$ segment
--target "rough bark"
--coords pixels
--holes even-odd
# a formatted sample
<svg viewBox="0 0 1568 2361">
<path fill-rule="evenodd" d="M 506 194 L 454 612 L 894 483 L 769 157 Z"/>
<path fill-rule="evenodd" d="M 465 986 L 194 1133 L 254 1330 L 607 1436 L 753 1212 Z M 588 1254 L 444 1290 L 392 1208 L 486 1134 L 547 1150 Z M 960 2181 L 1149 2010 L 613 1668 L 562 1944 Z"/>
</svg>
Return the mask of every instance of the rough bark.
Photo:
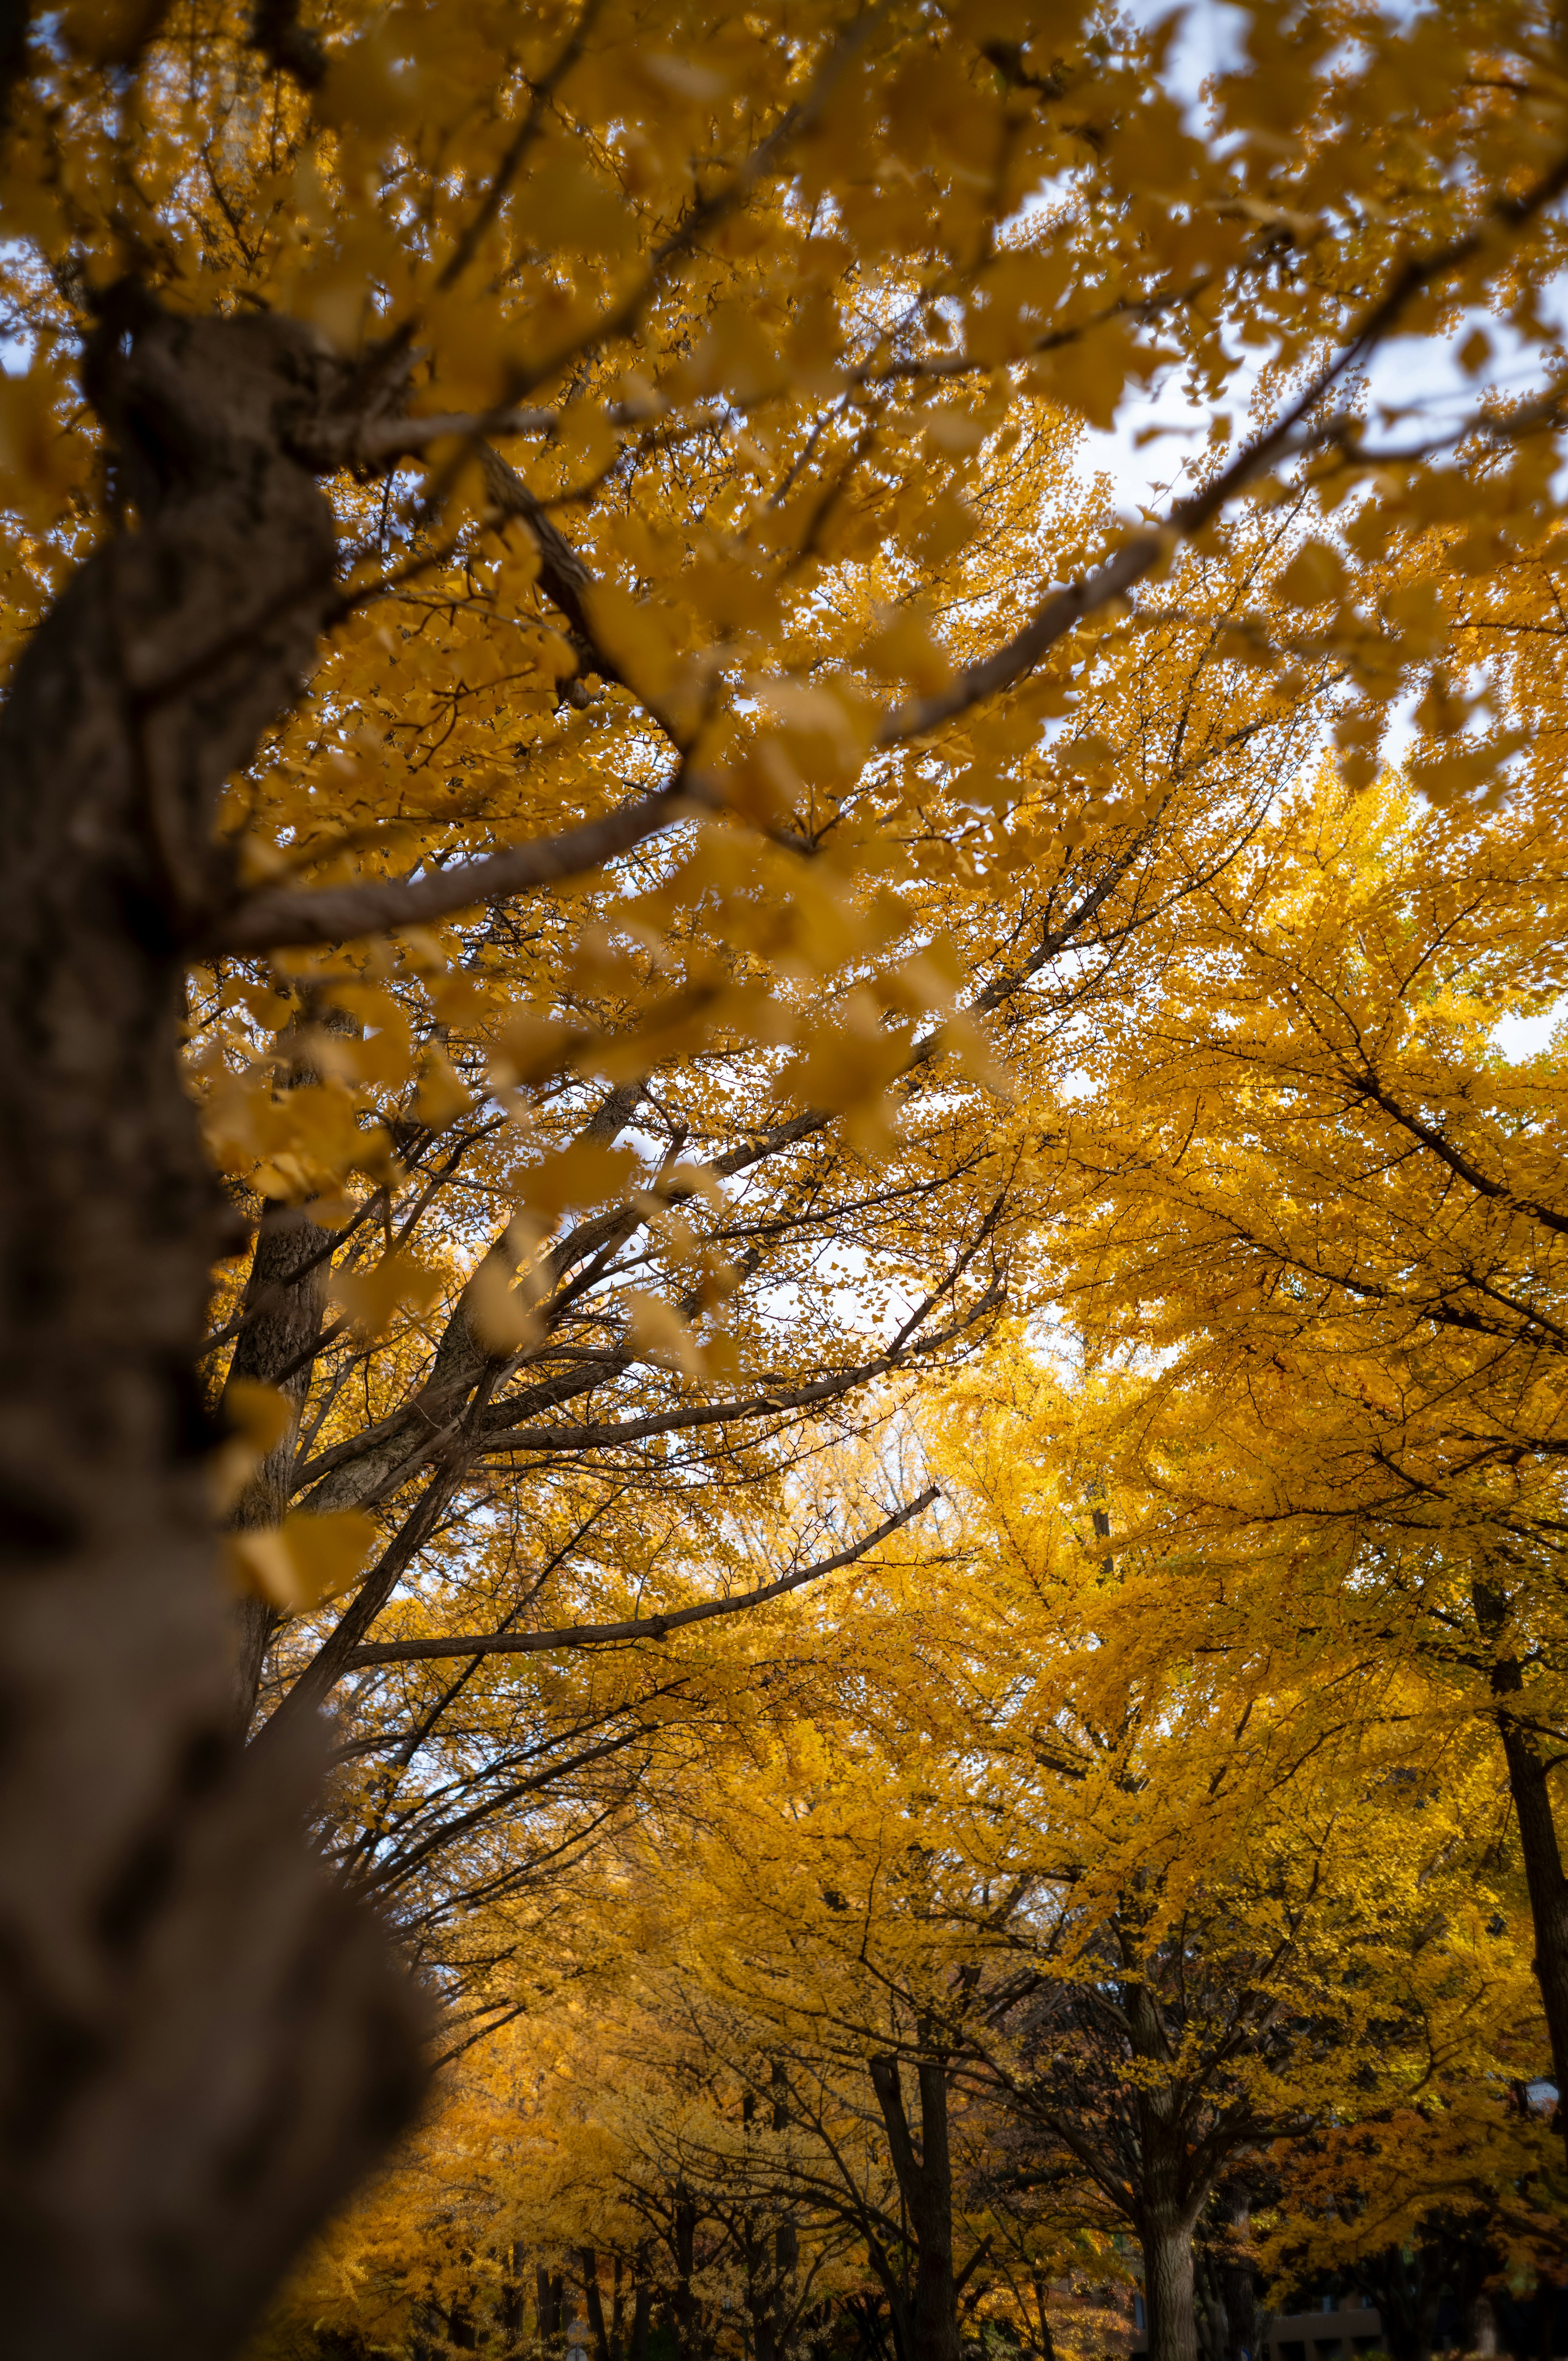
<svg viewBox="0 0 1568 2361">
<path fill-rule="evenodd" d="M 317 1744 L 308 1728 L 259 1767 L 234 1744 L 226 1607 L 218 1576 L 205 1463 L 213 1440 L 193 1377 L 212 1257 L 228 1241 L 179 1073 L 182 945 L 226 886 L 210 842 L 217 794 L 302 682 L 332 592 L 333 518 L 309 472 L 288 455 L 290 418 L 330 400 L 330 370 L 302 327 L 269 319 L 175 322 L 124 292 L 109 297 L 85 376 L 115 444 L 117 492 L 138 516 L 79 570 L 20 661 L 0 722 L 0 1542 L 7 1587 L 0 1653 L 0 2246 L 10 2347 L 69 2361 L 203 2361 L 231 2350 L 294 2247 L 406 2115 L 418 2090 L 416 2008 L 374 1927 L 328 1889 L 305 1836 Z"/>
<path fill-rule="evenodd" d="M 1135 1947 L 1124 1933 L 1124 1965 L 1128 1974 L 1124 2004 L 1133 2057 L 1156 2070 L 1139 2087 L 1135 2098 L 1140 2172 L 1137 2184 L 1135 2224 L 1144 2251 L 1148 2361 L 1199 2361 L 1192 2237 L 1193 2226 L 1212 2184 L 1212 2176 L 1193 2182 L 1185 2126 L 1170 2070 L 1172 2047 L 1157 1995 L 1139 1967 Z"/>
<path fill-rule="evenodd" d="M 1147 2347 L 1149 2361 L 1197 2361 L 1198 2343 L 1194 2291 L 1194 2273 L 1190 2220 L 1181 2213 L 1171 2214 L 1157 2207 L 1146 2207 L 1140 2235 L 1145 2264 L 1145 2290 L 1148 2319 Z"/>
</svg>

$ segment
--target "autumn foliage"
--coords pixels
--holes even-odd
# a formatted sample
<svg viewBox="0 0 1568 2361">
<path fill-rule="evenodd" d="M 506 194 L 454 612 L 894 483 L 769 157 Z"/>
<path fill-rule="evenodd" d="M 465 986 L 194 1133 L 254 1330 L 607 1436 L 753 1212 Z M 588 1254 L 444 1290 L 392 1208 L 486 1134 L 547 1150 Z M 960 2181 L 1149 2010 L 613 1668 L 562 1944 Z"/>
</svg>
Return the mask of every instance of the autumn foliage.
<svg viewBox="0 0 1568 2361">
<path fill-rule="evenodd" d="M 0 1632 L 9 1741 L 0 1862 L 0 2169 L 11 2323 L 28 2351 L 126 2357 L 232 2352 L 307 2236 L 334 2216 L 264 2333 L 279 2350 L 565 2349 L 577 2300 L 598 2361 L 828 2350 L 954 2361 L 966 2337 L 1091 2355 L 1136 2275 L 1154 2361 L 1255 2349 L 1266 2294 L 1462 2234 L 1478 2292 L 1553 2266 L 1561 2146 L 1527 2094 L 1568 2070 L 1568 1913 L 1552 1781 L 1563 1719 L 1560 1061 L 1505 1054 L 1510 1020 L 1546 1031 L 1563 979 L 1559 271 L 1568 147 L 1562 27 L 1533 5 L 1248 5 L 1205 79 L 1180 19 L 995 0 L 685 5 L 74 0 L 4 35 L 0 861 L 0 1505 L 19 1605 Z M 1119 484 L 1151 388 L 1181 401 L 1179 454 Z"/>
</svg>

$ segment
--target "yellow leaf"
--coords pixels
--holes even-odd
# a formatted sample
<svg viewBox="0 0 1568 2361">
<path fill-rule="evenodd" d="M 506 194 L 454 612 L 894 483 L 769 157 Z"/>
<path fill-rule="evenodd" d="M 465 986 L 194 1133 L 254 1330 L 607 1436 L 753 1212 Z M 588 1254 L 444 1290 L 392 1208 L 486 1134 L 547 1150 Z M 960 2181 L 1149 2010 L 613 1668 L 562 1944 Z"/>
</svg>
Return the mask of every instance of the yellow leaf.
<svg viewBox="0 0 1568 2361">
<path fill-rule="evenodd" d="M 638 1291 L 628 1296 L 628 1334 L 635 1354 L 652 1365 L 676 1369 L 690 1378 L 703 1375 L 703 1355 L 686 1323 L 666 1302 L 653 1295 Z"/>
<path fill-rule="evenodd" d="M 1336 552 L 1324 542 L 1310 540 L 1285 568 L 1276 586 L 1280 597 L 1294 607 L 1313 608 L 1338 599 L 1345 588 L 1344 567 Z"/>
<path fill-rule="evenodd" d="M 414 1111 L 420 1121 L 433 1130 L 440 1130 L 472 1110 L 473 1097 L 455 1072 L 444 1050 L 438 1046 L 429 1050 L 414 1103 Z"/>
<path fill-rule="evenodd" d="M 595 1141 L 583 1139 L 544 1159 L 518 1176 L 519 1197 L 535 1217 L 551 1226 L 569 1205 L 580 1207 L 599 1203 L 626 1189 L 637 1167 L 630 1150 L 613 1148 Z"/>
<path fill-rule="evenodd" d="M 222 1409 L 231 1432 L 212 1457 L 209 1483 L 216 1513 L 223 1514 L 233 1507 L 258 1466 L 288 1433 L 294 1412 L 287 1398 L 272 1385 L 235 1378 L 225 1388 Z"/>
<path fill-rule="evenodd" d="M 345 1271 L 334 1274 L 330 1286 L 331 1299 L 347 1311 L 356 1331 L 367 1339 L 385 1333 L 400 1304 L 410 1303 L 417 1312 L 432 1301 L 440 1291 L 441 1279 L 404 1251 L 395 1249 L 367 1272 Z"/>
<path fill-rule="evenodd" d="M 574 1027 L 536 1009 L 520 1009 L 502 1028 L 489 1069 L 492 1081 L 499 1088 L 544 1082 L 569 1063 L 572 1050 L 591 1038 L 585 1028 Z"/>
<path fill-rule="evenodd" d="M 76 474 L 81 449 L 61 434 L 55 412 L 56 385 L 41 368 L 14 379 L 0 373 L 0 505 L 18 510 L 39 527 L 53 520 Z"/>
<path fill-rule="evenodd" d="M 865 646 L 865 659 L 883 677 L 910 686 L 918 695 L 928 695 L 942 687 L 953 677 L 954 666 L 946 653 L 934 639 L 927 619 L 914 607 L 894 611 Z"/>
<path fill-rule="evenodd" d="M 1015 1081 L 999 1059 L 972 1016 L 959 1010 L 948 1018 L 943 1028 L 943 1047 L 955 1057 L 962 1071 L 972 1080 L 1001 1097 L 1012 1098 Z"/>
<path fill-rule="evenodd" d="M 542 1332 L 540 1322 L 524 1289 L 512 1283 L 507 1256 L 498 1252 L 487 1256 L 473 1275 L 464 1294 L 464 1312 L 472 1333 L 487 1352 L 497 1355 L 513 1352 L 537 1340 Z"/>
<path fill-rule="evenodd" d="M 290 1513 L 281 1526 L 238 1532 L 226 1537 L 226 1550 L 232 1571 L 239 1584 L 287 1614 L 305 1611 L 349 1588 L 364 1565 L 378 1537 L 374 1521 L 362 1511 L 349 1510 L 313 1513 L 302 1510 Z"/>
</svg>

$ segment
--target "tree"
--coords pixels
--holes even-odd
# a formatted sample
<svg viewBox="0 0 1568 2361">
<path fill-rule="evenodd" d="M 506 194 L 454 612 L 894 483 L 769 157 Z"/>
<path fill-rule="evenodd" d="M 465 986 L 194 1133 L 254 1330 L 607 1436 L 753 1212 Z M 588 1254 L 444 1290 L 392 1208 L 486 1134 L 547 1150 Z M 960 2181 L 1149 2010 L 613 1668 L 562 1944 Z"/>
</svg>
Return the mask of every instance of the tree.
<svg viewBox="0 0 1568 2361">
<path fill-rule="evenodd" d="M 538 1930 L 511 2028 L 456 2070 L 437 2133 L 416 2158 L 417 2208 L 389 2240 L 366 2205 L 302 2285 L 292 2308 L 345 2323 L 372 2318 L 340 2255 L 406 2308 L 420 2300 L 479 2320 L 512 2241 L 597 2288 L 591 2253 L 644 2289 L 683 2357 L 798 2350 L 814 2341 L 921 2361 L 985 2329 L 1044 2353 L 1074 2316 L 1056 2282 L 1124 2276 L 1117 2241 L 1141 2250 L 1151 2355 L 1223 2353 L 1239 2341 L 1256 2250 L 1234 2228 L 1250 2198 L 1272 2269 L 1367 2275 L 1390 2248 L 1465 2233 L 1484 2264 L 1495 2231 L 1514 2260 L 1534 2259 L 1553 2198 L 1539 2142 L 1509 2100 L 1539 2038 L 1517 1866 L 1495 1841 L 1487 1757 L 1466 1723 L 1429 1752 L 1418 1784 L 1397 1734 L 1379 1751 L 1361 1719 L 1329 1731 L 1304 1687 L 1281 1675 L 1260 1696 L 1231 1652 L 1149 1673 L 1144 1634 L 1169 1571 L 1137 1545 L 1109 1556 L 1100 1523 L 1134 1528 L 1134 1502 L 1085 1472 L 1102 1410 L 1012 1348 L 965 1378 L 931 1444 L 950 1498 L 939 1556 L 917 1527 L 857 1569 L 851 1600 L 798 1595 L 790 1653 L 810 1671 L 769 1727 L 744 1719 L 577 1871 L 568 1919 Z M 498 2077 L 511 2086 L 468 2169 L 470 2088 Z M 763 1636 L 749 1620 L 727 1642 L 750 1655 Z"/>
<path fill-rule="evenodd" d="M 1549 1002 L 1563 921 L 1555 804 L 1541 780 L 1489 813 L 1420 803 L 1394 781 L 1349 800 L 1329 776 L 1279 814 L 1204 901 L 1190 968 L 1129 1038 L 1104 1045 L 1107 1123 L 1098 1155 L 1080 1140 L 1088 1192 L 1070 1301 L 1103 1350 L 1130 1334 L 1176 1354 L 1143 1392 L 1123 1439 L 1186 1535 L 1205 1534 L 1210 1564 L 1191 1570 L 1185 1598 L 1210 1646 L 1239 1646 L 1261 1668 L 1260 1634 L 1298 1631 L 1335 1713 L 1359 1687 L 1363 1710 L 1387 1719 L 1394 1682 L 1413 1758 L 1460 1714 L 1490 1730 L 1518 1817 L 1555 2072 L 1568 2071 L 1568 1899 L 1550 1781 L 1563 1723 L 1560 1080 L 1552 1050 L 1511 1064 L 1493 1041 L 1503 1016 Z"/>
<path fill-rule="evenodd" d="M 1276 2143 L 1355 2125 L 1413 2092 L 1456 2092 L 1499 2147 L 1508 2147 L 1495 2099 L 1498 2066 L 1518 2073 L 1523 1960 L 1509 1934 L 1513 1895 L 1484 1852 L 1486 1781 L 1464 1736 L 1430 1730 L 1420 1789 L 1410 1792 L 1403 1747 L 1312 1692 L 1319 1669 L 1255 1634 L 1250 1658 L 1219 1618 L 1201 1627 L 1189 1593 L 1203 1591 L 1212 1520 L 1200 1512 L 1186 1532 L 1101 1456 L 1107 1434 L 1144 1406 L 1144 1384 L 1111 1375 L 1076 1390 L 1016 1347 L 996 1351 L 952 1392 L 937 1461 L 952 1497 L 968 1504 L 976 1547 L 963 1586 L 965 1759 L 989 1761 L 988 1811 L 1009 1833 L 988 1867 L 992 1890 L 1039 1889 L 997 1923 L 1013 1964 L 992 2014 L 1000 2038 L 983 2055 L 1004 2096 L 999 2155 L 1022 2178 L 1071 2157 L 1141 2246 L 1151 2360 L 1207 2350 L 1195 2300 L 1195 2238 L 1221 2201 L 1271 2174 Z"/>
<path fill-rule="evenodd" d="M 5 2184 L 15 2333 L 69 2354 L 225 2350 L 294 2241 L 413 2101 L 416 2014 L 302 1839 L 319 1701 L 365 1660 L 372 1621 L 452 1513 L 481 1527 L 475 1469 L 564 1448 L 557 1411 L 601 1380 L 587 1451 L 702 1426 L 756 1428 L 954 1345 L 986 1317 L 1004 1171 L 953 1138 L 925 1181 L 974 1180 L 935 1215 L 914 1182 L 864 1179 L 907 1094 L 942 1135 L 938 1056 L 990 1073 L 982 1020 L 1042 1025 L 1029 983 L 1087 936 L 1108 946 L 1223 851 L 1086 728 L 1047 761 L 1043 725 L 1135 692 L 1145 652 L 1113 605 L 1204 533 L 1276 464 L 1373 466 L 1332 401 L 1350 368 L 1446 301 L 1492 301 L 1530 338 L 1568 167 L 1529 10 L 1371 23 L 1345 70 L 1315 76 L 1337 33 L 1259 7 L 1246 62 L 1217 87 L 1212 137 L 1188 131 L 1149 42 L 1073 15 L 1042 41 L 1027 11 L 663 11 L 506 12 L 120 5 L 87 0 L 6 40 L 6 327 L 29 365 L 3 392 L 12 489 L 5 620 L 20 649 L 0 730 L 6 1129 L 1 1478 L 23 1609 L 7 1620 L 8 1789 Z M 690 1214 L 759 1167 L 777 1180 L 801 1266 L 869 1207 L 929 1279 L 865 1355 L 808 1379 L 727 1359 L 710 1308 L 779 1218 L 770 1204 L 735 1257 Z M 1206 390 L 1224 381 L 1232 328 L 1273 343 L 1278 404 L 1157 523 L 1107 529 L 1071 478 L 1042 517 L 1034 471 L 1168 353 Z M 247 1184 L 285 1215 L 256 1224 L 240 1376 L 277 1396 L 230 1396 L 258 1461 L 232 1554 L 264 1594 L 244 1615 L 237 1708 L 206 1485 L 214 1435 L 194 1382 L 214 1261 L 245 1251 Z M 236 1738 L 274 1609 L 351 1583 L 355 1598 L 300 1663 L 260 1746 Z M 444 1323 L 377 1387 L 344 1351 L 301 1426 L 324 1294 L 368 1335 L 391 1318 L 405 1342 L 444 1280 Z M 236 1206 L 207 1180 L 179 1062 L 183 1027 L 219 1027 L 231 997 L 258 1025 L 240 1079 L 212 1051 L 197 1077 Z M 595 1286 L 646 1228 L 673 1284 L 604 1321 Z M 724 1122 L 659 1084 L 665 1058 L 702 1054 L 740 1078 Z M 322 1433 L 305 1524 L 273 1523 L 296 1443 Z M 1504 451 L 1541 449 L 1552 404 L 1480 428 Z M 428 1188 L 451 1261 L 397 1251 Z M 641 1372 L 672 1360 L 715 1391 L 677 1408 Z M 464 1195 L 469 1159 L 512 1208 L 501 1225 Z M 654 1126 L 633 1165 L 605 1153 L 643 1107 Z M 496 1097 L 472 1124 L 466 1072 L 494 1063 Z M 1245 726 L 1290 713 L 1271 678 Z M 1380 635 L 1385 676 L 1420 638 Z M 516 976 L 500 1022 L 487 959 Z"/>
</svg>

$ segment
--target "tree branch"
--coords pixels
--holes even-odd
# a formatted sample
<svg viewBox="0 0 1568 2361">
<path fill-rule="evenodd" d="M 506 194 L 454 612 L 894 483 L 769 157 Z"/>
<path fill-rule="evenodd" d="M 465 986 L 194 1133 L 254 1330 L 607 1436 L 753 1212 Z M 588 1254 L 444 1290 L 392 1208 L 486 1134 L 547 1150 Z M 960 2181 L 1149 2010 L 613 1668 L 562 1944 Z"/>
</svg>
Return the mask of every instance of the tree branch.
<svg viewBox="0 0 1568 2361">
<path fill-rule="evenodd" d="M 565 1627 L 523 1634 L 392 1642 L 357 1648 L 349 1653 L 343 1670 L 395 1663 L 547 1652 L 558 1649 L 665 1639 L 671 1632 L 711 1620 L 750 1610 L 850 1565 L 929 1507 L 939 1495 L 938 1487 L 930 1485 L 860 1541 L 828 1560 L 796 1571 L 732 1598 L 709 1600 L 665 1614 L 627 1620 L 610 1624 Z"/>
</svg>

